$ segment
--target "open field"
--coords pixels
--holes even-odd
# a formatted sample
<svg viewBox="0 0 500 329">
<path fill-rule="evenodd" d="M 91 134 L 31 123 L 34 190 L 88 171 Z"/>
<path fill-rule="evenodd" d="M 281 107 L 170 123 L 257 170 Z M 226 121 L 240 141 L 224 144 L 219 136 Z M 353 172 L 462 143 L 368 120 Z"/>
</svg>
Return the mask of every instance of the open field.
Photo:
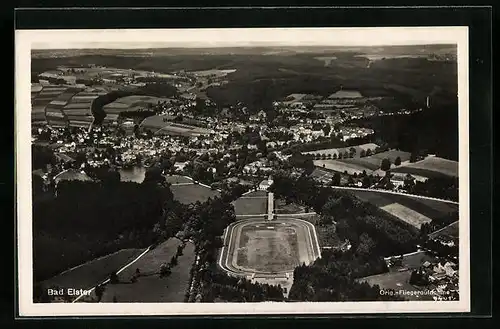
<svg viewBox="0 0 500 329">
<path fill-rule="evenodd" d="M 183 302 L 189 285 L 190 275 L 190 271 L 196 256 L 193 244 L 187 242 L 182 255 L 178 257 L 178 264 L 172 267 L 172 273 L 166 277 L 160 278 L 159 273 L 161 264 L 170 262 L 171 257 L 175 255 L 178 247 L 182 242 L 175 238 L 171 238 L 146 254 L 135 263 L 126 269 L 118 275 L 120 282 L 116 284 L 106 284 L 101 302 L 112 302 L 114 297 L 119 302 Z M 139 269 L 141 274 L 135 283 L 130 282 L 130 278 L 134 275 L 136 269 Z"/>
<path fill-rule="evenodd" d="M 411 271 L 404 271 L 402 272 L 392 272 L 361 278 L 356 281 L 361 282 L 366 282 L 372 285 L 378 285 L 382 289 L 387 290 L 392 289 L 396 292 L 401 290 L 410 291 L 414 291 L 421 290 L 416 287 L 411 285 L 409 281 L 411 275 Z M 405 295 L 403 296 L 399 296 L 409 300 L 416 301 L 420 300 L 424 301 L 429 300 L 433 300 L 432 295 Z"/>
<path fill-rule="evenodd" d="M 140 249 L 122 249 L 112 254 L 101 257 L 88 262 L 68 270 L 41 283 L 46 288 L 55 286 L 61 288 L 89 289 L 108 278 L 111 272 L 119 269 L 134 259 L 144 251 Z"/>
<path fill-rule="evenodd" d="M 236 215 L 252 215 L 267 214 L 267 205 L 268 199 L 266 191 L 256 191 L 247 194 L 239 198 L 233 202 L 234 207 Z"/>
<path fill-rule="evenodd" d="M 236 222 L 230 225 L 226 230 L 224 246 L 220 256 L 219 265 L 230 274 L 247 276 L 252 275 L 267 277 L 283 276 L 287 273 L 293 272 L 294 268 L 302 263 L 309 264 L 321 255 L 314 226 L 310 223 L 299 219 L 287 218 L 281 218 L 269 221 L 254 218 Z"/>
<path fill-rule="evenodd" d="M 140 124 L 140 128 L 144 130 L 150 131 L 157 134 L 181 135 L 186 136 L 196 136 L 209 134 L 210 130 L 204 128 L 168 121 L 172 118 L 170 116 L 162 115 L 156 115 L 145 118 Z"/>
<path fill-rule="evenodd" d="M 170 187 L 174 196 L 174 199 L 184 204 L 193 203 L 197 201 L 203 202 L 207 200 L 208 198 L 212 198 L 219 195 L 219 192 L 203 186 L 196 184 L 192 184 L 188 185 L 175 185 Z"/>
<path fill-rule="evenodd" d="M 343 173 L 343 172 L 347 171 L 347 173 L 351 175 L 355 173 L 358 174 L 364 171 L 368 174 L 375 170 L 380 166 L 368 165 L 366 164 L 352 163 L 356 161 L 348 162 L 344 162 L 340 160 L 314 160 L 313 162 L 315 166 Z M 359 160 L 357 159 L 349 159 L 352 160 Z"/>
<path fill-rule="evenodd" d="M 352 193 L 359 198 L 363 200 L 371 203 L 379 207 L 383 207 L 394 203 L 398 203 L 416 211 L 430 218 L 434 218 L 458 211 L 458 205 L 434 200 L 424 199 L 414 197 L 407 195 L 385 193 L 373 191 L 355 190 L 351 190 L 350 193 Z"/>
<path fill-rule="evenodd" d="M 160 103 L 166 102 L 170 102 L 172 100 L 168 98 L 161 98 L 152 96 L 134 95 L 119 98 L 113 102 L 107 104 L 103 107 L 104 111 L 108 114 L 118 114 L 124 111 L 136 111 L 142 109 L 146 110 L 148 107 L 156 105 Z"/>
<path fill-rule="evenodd" d="M 368 170 L 375 170 L 380 168 L 382 160 L 388 158 L 391 162 L 393 168 L 398 168 L 393 165 L 396 158 L 400 156 L 401 162 L 408 161 L 410 157 L 410 153 L 401 151 L 393 150 L 379 153 L 373 155 L 361 158 L 355 158 L 343 159 L 337 160 L 340 162 L 359 166 L 364 167 Z"/>
<path fill-rule="evenodd" d="M 393 203 L 388 205 L 380 207 L 380 208 L 403 221 L 419 229 L 424 223 L 428 223 L 432 221 L 432 219 L 425 216 L 416 211 L 413 210 L 398 203 Z"/>
<path fill-rule="evenodd" d="M 391 164 L 393 164 L 396 158 L 400 157 L 402 162 L 407 161 L 411 158 L 410 157 L 411 153 L 397 150 L 391 150 L 383 152 L 375 154 L 365 158 L 370 158 L 377 159 L 381 161 L 386 158 L 388 158 L 391 162 Z"/>
<path fill-rule="evenodd" d="M 393 172 L 404 173 L 408 173 L 422 176 L 426 177 L 447 176 L 458 177 L 458 162 L 438 157 L 432 156 L 420 161 L 396 168 L 392 170 Z"/>
</svg>

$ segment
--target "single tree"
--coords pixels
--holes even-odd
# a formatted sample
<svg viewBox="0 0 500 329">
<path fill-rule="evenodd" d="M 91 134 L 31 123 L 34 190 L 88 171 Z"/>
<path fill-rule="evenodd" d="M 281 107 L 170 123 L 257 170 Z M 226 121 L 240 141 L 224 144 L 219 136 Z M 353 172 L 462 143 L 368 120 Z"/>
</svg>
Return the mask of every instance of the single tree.
<svg viewBox="0 0 500 329">
<path fill-rule="evenodd" d="M 109 279 L 111 281 L 108 281 L 112 284 L 118 283 L 119 281 L 118 276 L 116 272 L 117 271 L 114 271 L 110 274 Z"/>
<path fill-rule="evenodd" d="M 401 163 L 401 158 L 398 156 L 395 160 L 394 162 L 395 166 L 399 166 Z"/>
<path fill-rule="evenodd" d="M 104 286 L 103 286 L 100 284 L 98 284 L 95 289 L 95 293 L 97 298 L 97 302 L 100 302 L 102 298 L 104 291 Z"/>
<path fill-rule="evenodd" d="M 339 186 L 341 181 L 341 178 L 340 173 L 336 172 L 332 177 L 332 182 L 331 182 L 333 186 Z"/>
<path fill-rule="evenodd" d="M 171 266 L 174 266 L 178 264 L 178 261 L 176 256 L 172 256 L 171 260 L 170 261 Z"/>
<path fill-rule="evenodd" d="M 386 171 L 388 171 L 390 169 L 391 163 L 389 159 L 388 158 L 384 158 L 381 163 L 381 170 Z"/>
</svg>

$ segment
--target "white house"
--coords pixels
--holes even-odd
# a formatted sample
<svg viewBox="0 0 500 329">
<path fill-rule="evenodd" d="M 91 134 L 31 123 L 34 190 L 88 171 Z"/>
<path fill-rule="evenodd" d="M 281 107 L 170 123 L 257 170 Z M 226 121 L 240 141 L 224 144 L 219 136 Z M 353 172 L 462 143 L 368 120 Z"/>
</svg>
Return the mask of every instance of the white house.
<svg viewBox="0 0 500 329">
<path fill-rule="evenodd" d="M 265 191 L 273 184 L 273 180 L 271 176 L 269 176 L 267 180 L 263 180 L 259 185 L 259 190 L 261 190 Z"/>
</svg>

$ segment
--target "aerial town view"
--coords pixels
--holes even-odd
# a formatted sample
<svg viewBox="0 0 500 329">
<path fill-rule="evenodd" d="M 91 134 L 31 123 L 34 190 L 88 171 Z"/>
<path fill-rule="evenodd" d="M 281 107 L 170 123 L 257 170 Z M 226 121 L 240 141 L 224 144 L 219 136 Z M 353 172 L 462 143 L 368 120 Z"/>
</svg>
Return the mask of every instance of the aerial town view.
<svg viewBox="0 0 500 329">
<path fill-rule="evenodd" d="M 39 303 L 177 303 L 408 301 L 459 301 L 459 252 L 457 45 L 450 44 L 384 46 L 290 46 L 195 48 L 31 49 L 31 126 L 33 241 L 33 302 Z"/>
</svg>

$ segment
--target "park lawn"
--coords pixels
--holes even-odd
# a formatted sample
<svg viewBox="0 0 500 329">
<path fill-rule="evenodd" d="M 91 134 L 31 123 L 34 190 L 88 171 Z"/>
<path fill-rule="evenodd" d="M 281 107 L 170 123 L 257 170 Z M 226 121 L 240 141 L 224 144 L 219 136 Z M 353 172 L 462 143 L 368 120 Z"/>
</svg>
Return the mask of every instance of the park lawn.
<svg viewBox="0 0 500 329">
<path fill-rule="evenodd" d="M 209 198 L 213 198 L 221 194 L 217 191 L 197 184 L 192 184 L 188 185 L 177 185 L 169 186 L 176 200 L 184 204 L 196 203 L 196 201 L 205 202 Z"/>
<path fill-rule="evenodd" d="M 161 264 L 170 262 L 171 257 L 175 254 L 181 241 L 175 238 L 171 238 L 158 246 L 143 257 L 131 266 L 118 275 L 121 282 L 116 284 L 106 284 L 101 302 L 113 302 L 114 297 L 119 302 L 184 302 L 185 295 L 188 290 L 190 282 L 190 272 L 196 257 L 194 244 L 187 242 L 182 255 L 178 257 L 178 264 L 172 267 L 172 272 L 169 276 L 161 278 L 158 273 Z M 138 267 L 142 274 L 135 283 L 131 283 L 130 279 Z"/>
<path fill-rule="evenodd" d="M 108 278 L 111 272 L 116 271 L 127 264 L 141 254 L 145 250 L 139 249 L 122 249 L 112 254 L 97 258 L 73 268 L 42 282 L 42 286 L 47 287 L 56 286 L 60 288 L 90 289 L 98 283 L 103 281 Z"/>
<path fill-rule="evenodd" d="M 236 200 L 232 202 L 235 210 L 235 215 L 252 215 L 267 214 L 267 205 L 268 199 L 267 194 L 263 191 L 255 191 L 240 197 Z"/>
<path fill-rule="evenodd" d="M 413 174 L 431 178 L 443 176 L 458 177 L 458 162 L 438 157 L 432 156 L 420 161 L 413 163 L 408 164 L 392 170 L 393 172 Z"/>
</svg>

